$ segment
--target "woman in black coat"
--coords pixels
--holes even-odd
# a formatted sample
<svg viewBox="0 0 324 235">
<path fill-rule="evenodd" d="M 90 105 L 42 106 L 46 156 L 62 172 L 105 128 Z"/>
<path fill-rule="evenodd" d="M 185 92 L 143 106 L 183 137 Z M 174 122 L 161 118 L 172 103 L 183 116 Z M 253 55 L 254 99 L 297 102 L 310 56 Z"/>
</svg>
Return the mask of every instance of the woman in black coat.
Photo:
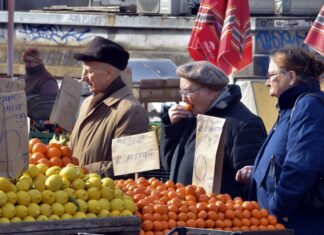
<svg viewBox="0 0 324 235">
<path fill-rule="evenodd" d="M 192 107 L 191 111 L 187 111 L 186 107 L 179 105 L 172 106 L 162 117 L 162 133 L 160 149 L 161 157 L 164 168 L 170 170 L 170 178 L 175 182 L 179 182 L 187 185 L 192 183 L 192 178 L 195 149 L 196 127 L 196 115 L 202 114 L 226 119 L 225 131 L 225 137 L 224 158 L 221 189 L 221 193 L 229 193 L 232 197 L 239 196 L 244 196 L 244 185 L 235 181 L 235 177 L 236 171 L 246 165 L 253 164 L 255 158 L 262 144 L 266 137 L 266 131 L 263 123 L 261 119 L 250 112 L 245 105 L 240 102 L 241 96 L 240 88 L 236 85 L 228 85 L 228 78 L 220 69 L 208 62 L 204 61 L 199 61 L 186 64 L 178 67 L 177 73 L 180 78 L 180 92 L 183 101 Z"/>
</svg>

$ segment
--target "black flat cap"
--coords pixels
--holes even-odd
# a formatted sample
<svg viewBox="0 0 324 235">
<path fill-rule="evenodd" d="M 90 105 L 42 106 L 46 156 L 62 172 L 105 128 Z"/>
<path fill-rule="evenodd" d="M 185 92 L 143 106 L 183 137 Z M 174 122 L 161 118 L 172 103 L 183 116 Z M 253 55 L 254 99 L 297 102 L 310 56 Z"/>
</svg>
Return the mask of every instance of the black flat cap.
<svg viewBox="0 0 324 235">
<path fill-rule="evenodd" d="M 127 66 L 129 57 L 129 53 L 120 45 L 108 39 L 98 36 L 96 36 L 89 44 L 83 53 L 74 53 L 73 56 L 76 60 L 85 61 L 96 61 L 110 64 L 120 69 L 120 70 L 124 70 Z"/>
</svg>

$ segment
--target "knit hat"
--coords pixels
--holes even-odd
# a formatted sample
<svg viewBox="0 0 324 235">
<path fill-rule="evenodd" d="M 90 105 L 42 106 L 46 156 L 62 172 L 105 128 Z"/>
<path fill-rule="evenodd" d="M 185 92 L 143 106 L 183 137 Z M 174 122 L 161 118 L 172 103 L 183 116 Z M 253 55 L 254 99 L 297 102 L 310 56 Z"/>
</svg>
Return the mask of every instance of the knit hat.
<svg viewBox="0 0 324 235">
<path fill-rule="evenodd" d="M 207 61 L 195 61 L 197 62 L 192 62 L 184 64 L 178 67 L 176 72 L 178 76 L 198 83 L 215 90 L 220 90 L 226 86 L 229 82 L 229 80 L 222 70 L 214 65 Z"/>
</svg>

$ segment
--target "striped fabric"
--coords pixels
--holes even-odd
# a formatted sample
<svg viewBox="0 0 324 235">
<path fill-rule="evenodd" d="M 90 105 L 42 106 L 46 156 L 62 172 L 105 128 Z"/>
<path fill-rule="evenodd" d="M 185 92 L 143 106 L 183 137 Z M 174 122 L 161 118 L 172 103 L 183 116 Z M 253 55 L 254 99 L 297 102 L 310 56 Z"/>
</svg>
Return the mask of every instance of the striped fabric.
<svg viewBox="0 0 324 235">
<path fill-rule="evenodd" d="M 304 42 L 320 53 L 323 57 L 324 55 L 324 5 L 323 5 L 318 15 L 309 32 Z"/>
<path fill-rule="evenodd" d="M 252 38 L 250 25 L 249 4 L 248 0 L 202 0 L 194 25 L 189 43 L 188 49 L 189 53 L 193 60 L 207 60 L 224 70 L 227 75 L 232 74 L 233 68 L 239 71 L 249 65 L 252 61 Z"/>
</svg>

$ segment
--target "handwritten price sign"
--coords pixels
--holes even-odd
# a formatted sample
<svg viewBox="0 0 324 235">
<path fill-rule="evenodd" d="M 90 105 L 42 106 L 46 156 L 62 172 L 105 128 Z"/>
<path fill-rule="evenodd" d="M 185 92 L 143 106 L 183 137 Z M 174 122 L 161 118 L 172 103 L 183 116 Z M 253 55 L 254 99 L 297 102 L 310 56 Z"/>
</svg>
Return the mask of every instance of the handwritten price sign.
<svg viewBox="0 0 324 235">
<path fill-rule="evenodd" d="M 13 178 L 21 174 L 23 170 L 27 168 L 28 164 L 28 155 L 29 151 L 28 146 L 28 139 L 27 116 L 26 96 L 24 91 L 20 91 L 18 92 L 0 93 L 0 164 L 0 176 L 8 177 Z"/>
<path fill-rule="evenodd" d="M 202 186 L 209 192 L 219 193 L 221 184 L 221 179 L 223 160 L 223 138 L 222 133 L 225 122 L 225 119 L 218 118 L 204 115 L 198 115 L 197 118 L 196 141 L 194 162 L 193 171 L 193 177 L 192 182 L 196 185 Z"/>
<path fill-rule="evenodd" d="M 159 152 L 158 144 L 155 133 L 153 130 L 152 132 L 124 137 L 113 139 L 112 144 L 112 156 L 114 172 L 115 176 L 152 170 L 156 169 L 160 169 Z"/>
</svg>

